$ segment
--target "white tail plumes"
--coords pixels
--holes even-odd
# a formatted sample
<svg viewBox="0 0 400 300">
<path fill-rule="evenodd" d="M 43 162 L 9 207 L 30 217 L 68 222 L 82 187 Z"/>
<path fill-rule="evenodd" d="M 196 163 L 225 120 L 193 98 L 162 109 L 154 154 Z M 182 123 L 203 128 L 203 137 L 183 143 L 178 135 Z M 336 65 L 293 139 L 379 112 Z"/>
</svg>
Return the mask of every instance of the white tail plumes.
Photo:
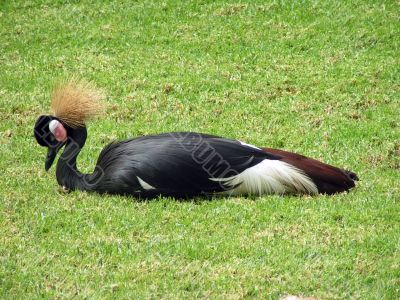
<svg viewBox="0 0 400 300">
<path fill-rule="evenodd" d="M 308 194 L 317 194 L 318 190 L 316 186 L 310 178 L 301 170 L 285 162 L 278 160 L 271 160 L 265 159 L 260 163 L 248 169 L 237 175 L 227 178 L 211 178 L 209 180 L 218 181 L 228 188 L 235 187 L 232 189 L 228 190 L 223 194 L 234 195 L 250 195 L 277 194 L 299 193 Z"/>
</svg>

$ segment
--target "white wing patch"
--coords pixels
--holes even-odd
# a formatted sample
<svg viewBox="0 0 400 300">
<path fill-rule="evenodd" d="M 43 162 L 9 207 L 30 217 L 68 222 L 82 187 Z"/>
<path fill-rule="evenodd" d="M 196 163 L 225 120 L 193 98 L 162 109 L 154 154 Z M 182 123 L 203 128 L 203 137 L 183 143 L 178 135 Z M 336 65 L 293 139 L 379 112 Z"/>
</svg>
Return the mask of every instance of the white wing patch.
<svg viewBox="0 0 400 300">
<path fill-rule="evenodd" d="M 137 175 L 137 178 L 139 182 L 139 183 L 144 190 L 151 190 L 156 188 L 147 183 L 139 177 Z"/>
<path fill-rule="evenodd" d="M 258 150 L 262 150 L 258 147 L 250 144 L 244 143 L 246 142 L 239 141 L 241 145 L 247 146 Z"/>
<path fill-rule="evenodd" d="M 310 194 L 317 194 L 318 190 L 313 181 L 301 170 L 285 162 L 277 160 L 271 160 L 265 159 L 260 163 L 248 169 L 237 175 L 227 178 L 209 178 L 213 181 L 218 181 L 226 187 L 228 188 L 237 186 L 234 188 L 221 193 L 231 195 L 252 195 L 275 194 L 297 193 Z"/>
</svg>

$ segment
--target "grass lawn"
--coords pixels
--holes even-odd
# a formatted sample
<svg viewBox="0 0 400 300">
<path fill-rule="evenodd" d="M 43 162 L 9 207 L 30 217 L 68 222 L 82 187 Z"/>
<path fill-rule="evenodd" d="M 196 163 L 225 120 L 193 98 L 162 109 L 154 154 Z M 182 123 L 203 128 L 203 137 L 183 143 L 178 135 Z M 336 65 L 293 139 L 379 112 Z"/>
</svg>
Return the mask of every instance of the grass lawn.
<svg viewBox="0 0 400 300">
<path fill-rule="evenodd" d="M 400 299 L 400 2 L 396 1 L 186 1 L 33 1 L 0 1 L 0 298 L 131 298 L 213 298 L 222 299 L 267 298 L 278 299 L 288 294 L 321 299 Z M 357 188 L 348 193 L 333 196 L 301 197 L 224 198 L 207 201 L 196 199 L 184 202 L 166 198 L 143 202 L 128 197 L 108 196 L 76 192 L 65 195 L 57 187 L 54 166 L 47 174 L 44 169 L 45 149 L 37 145 L 33 137 L 33 125 L 39 115 L 49 112 L 49 96 L 54 80 L 73 76 L 90 80 L 107 92 L 107 114 L 89 124 L 89 138 L 78 160 L 79 169 L 91 173 L 102 148 L 111 141 L 145 134 L 189 130 L 236 138 L 252 144 L 295 151 L 356 172 L 361 180 Z"/>
</svg>

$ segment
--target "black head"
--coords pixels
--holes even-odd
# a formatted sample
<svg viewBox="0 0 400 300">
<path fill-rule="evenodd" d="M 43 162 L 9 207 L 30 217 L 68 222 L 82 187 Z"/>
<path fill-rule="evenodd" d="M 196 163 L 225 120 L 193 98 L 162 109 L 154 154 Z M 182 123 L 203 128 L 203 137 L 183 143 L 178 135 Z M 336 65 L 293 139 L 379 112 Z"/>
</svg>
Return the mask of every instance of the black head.
<svg viewBox="0 0 400 300">
<path fill-rule="evenodd" d="M 61 140 L 56 138 L 54 134 L 50 129 L 50 123 L 54 120 L 59 121 L 54 123 L 63 124 L 60 120 L 55 117 L 48 115 L 41 115 L 37 120 L 34 127 L 34 135 L 39 145 L 43 146 L 48 148 L 47 157 L 46 156 L 45 166 L 46 172 L 50 168 L 58 152 L 66 142 L 65 138 Z"/>
</svg>

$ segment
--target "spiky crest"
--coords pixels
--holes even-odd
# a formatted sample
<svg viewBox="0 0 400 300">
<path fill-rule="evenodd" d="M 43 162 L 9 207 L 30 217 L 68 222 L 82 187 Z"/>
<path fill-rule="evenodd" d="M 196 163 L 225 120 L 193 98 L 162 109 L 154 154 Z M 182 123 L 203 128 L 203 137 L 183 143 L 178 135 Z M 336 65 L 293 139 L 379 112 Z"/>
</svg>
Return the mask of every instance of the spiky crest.
<svg viewBox="0 0 400 300">
<path fill-rule="evenodd" d="M 79 127 L 84 126 L 85 122 L 92 118 L 101 114 L 104 110 L 102 103 L 104 96 L 103 92 L 94 88 L 94 87 L 91 83 L 84 81 L 79 81 L 73 78 L 56 84 L 52 94 L 52 99 L 51 106 L 54 116 L 58 118 L 71 127 Z"/>
</svg>

